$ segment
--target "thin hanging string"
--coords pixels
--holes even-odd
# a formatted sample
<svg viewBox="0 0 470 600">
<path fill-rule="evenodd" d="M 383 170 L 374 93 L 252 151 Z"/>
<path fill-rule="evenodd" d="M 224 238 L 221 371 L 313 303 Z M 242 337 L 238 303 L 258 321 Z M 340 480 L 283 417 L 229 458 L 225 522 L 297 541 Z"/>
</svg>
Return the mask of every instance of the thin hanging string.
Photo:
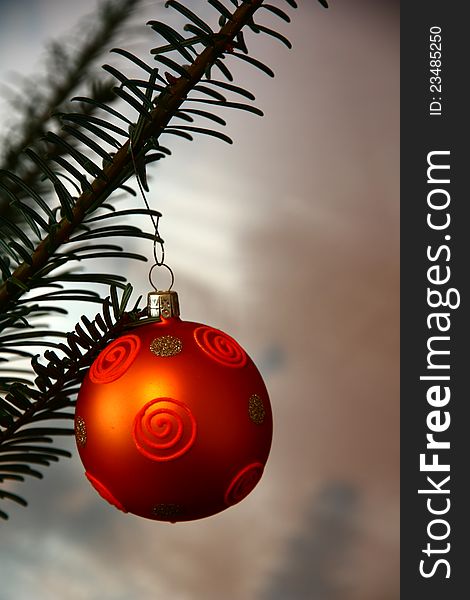
<svg viewBox="0 0 470 600">
<path fill-rule="evenodd" d="M 134 171 L 138 186 L 146 208 L 148 210 L 154 229 L 153 253 L 155 262 L 150 268 L 148 276 L 150 284 L 155 291 L 159 291 L 152 278 L 152 275 L 155 268 L 163 267 L 169 271 L 171 278 L 170 287 L 169 285 L 168 292 L 173 287 L 174 281 L 174 274 L 172 270 L 165 262 L 165 252 L 164 241 L 161 237 L 159 231 L 159 220 L 161 215 L 157 215 L 156 218 L 152 212 L 149 204 L 138 172 L 133 148 L 132 135 L 130 138 L 130 150 Z M 158 255 L 160 251 L 160 259 Z"/>
</svg>

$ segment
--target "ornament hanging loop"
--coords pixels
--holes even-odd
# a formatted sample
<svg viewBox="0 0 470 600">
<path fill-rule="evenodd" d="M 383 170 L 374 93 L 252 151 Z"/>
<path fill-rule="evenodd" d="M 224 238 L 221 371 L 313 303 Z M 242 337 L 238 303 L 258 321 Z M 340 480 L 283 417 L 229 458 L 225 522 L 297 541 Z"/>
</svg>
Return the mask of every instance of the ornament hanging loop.
<svg viewBox="0 0 470 600">
<path fill-rule="evenodd" d="M 174 283 L 174 274 L 172 270 L 168 265 L 164 263 L 160 263 L 160 264 L 156 262 L 150 269 L 149 274 L 149 282 L 153 289 L 157 292 L 161 291 L 161 290 L 152 277 L 156 268 L 164 267 L 170 274 L 171 280 L 169 285 L 166 291 L 171 291 Z"/>
<path fill-rule="evenodd" d="M 158 229 L 159 221 L 159 216 L 156 221 L 155 230 L 155 235 L 153 249 L 155 264 L 154 266 L 164 266 L 165 259 L 165 255 L 164 240 L 159 237 Z"/>
<path fill-rule="evenodd" d="M 176 292 L 172 290 L 174 282 L 174 274 L 172 270 L 164 261 L 165 255 L 163 241 L 160 237 L 158 231 L 158 220 L 157 218 L 156 230 L 154 242 L 154 254 L 155 262 L 150 269 L 148 277 L 151 285 L 154 291 L 148 294 L 148 315 L 153 318 L 159 321 L 173 317 L 179 317 L 180 314 L 178 296 Z M 155 273 L 155 269 L 162 269 L 166 269 L 170 275 L 170 284 L 166 290 L 161 289 L 161 286 L 158 286 L 152 277 Z M 160 245 L 160 259 L 158 256 L 157 246 Z"/>
<path fill-rule="evenodd" d="M 148 276 L 150 284 L 154 291 L 148 294 L 148 310 L 149 316 L 160 319 L 174 316 L 179 317 L 179 307 L 178 298 L 176 292 L 171 291 L 174 283 L 174 274 L 172 270 L 165 262 L 165 252 L 164 241 L 161 237 L 159 231 L 159 221 L 161 216 L 158 212 L 156 219 L 152 213 L 144 191 L 147 190 L 146 183 L 145 164 L 143 164 L 142 170 L 139 171 L 134 152 L 132 135 L 131 134 L 129 147 L 137 183 L 145 205 L 149 213 L 154 229 L 153 252 L 155 262 L 150 269 Z M 152 278 L 156 267 L 166 269 L 170 274 L 171 278 L 169 287 L 164 291 L 160 290 Z"/>
<path fill-rule="evenodd" d="M 155 227 L 155 234 L 153 247 L 154 263 L 150 269 L 148 277 L 151 287 L 157 292 L 163 288 L 155 283 L 153 277 L 155 268 L 165 268 L 169 273 L 171 278 L 170 285 L 165 289 L 169 292 L 172 288 L 174 283 L 174 275 L 173 271 L 165 262 L 165 251 L 164 242 L 159 233 L 159 221 L 160 217 L 159 215 L 154 223 Z"/>
</svg>

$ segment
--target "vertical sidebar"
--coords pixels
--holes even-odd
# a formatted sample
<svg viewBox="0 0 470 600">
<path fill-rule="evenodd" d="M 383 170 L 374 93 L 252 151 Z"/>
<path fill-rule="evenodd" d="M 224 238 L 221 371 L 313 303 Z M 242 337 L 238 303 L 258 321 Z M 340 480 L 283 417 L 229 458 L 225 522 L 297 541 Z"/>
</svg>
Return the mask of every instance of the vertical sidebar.
<svg viewBox="0 0 470 600">
<path fill-rule="evenodd" d="M 401 2 L 401 600 L 415 600 L 419 598 L 451 600 L 467 596 L 467 579 L 470 575 L 466 557 L 470 507 L 470 487 L 467 483 L 470 452 L 469 395 L 465 378 L 470 371 L 469 355 L 470 315 L 469 295 L 470 223 L 467 218 L 470 195 L 468 179 L 470 171 L 468 78 L 470 54 L 468 25 L 463 4 L 428 1 Z"/>
</svg>

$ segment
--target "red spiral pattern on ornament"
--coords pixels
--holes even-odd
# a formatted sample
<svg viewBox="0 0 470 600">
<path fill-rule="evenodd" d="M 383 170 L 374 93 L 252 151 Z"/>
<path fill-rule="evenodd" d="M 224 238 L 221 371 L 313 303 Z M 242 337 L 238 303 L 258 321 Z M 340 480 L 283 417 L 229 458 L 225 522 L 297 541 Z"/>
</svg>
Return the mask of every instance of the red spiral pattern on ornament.
<svg viewBox="0 0 470 600">
<path fill-rule="evenodd" d="M 126 513 L 128 512 L 125 508 L 114 496 L 107 487 L 102 484 L 98 479 L 87 472 L 84 473 L 92 485 L 102 498 L 120 510 Z"/>
<path fill-rule="evenodd" d="M 184 403 L 170 398 L 157 398 L 146 404 L 137 414 L 134 420 L 133 437 L 138 450 L 149 459 L 156 461 L 167 461 L 175 459 L 181 456 L 189 450 L 195 441 L 197 428 L 195 419 L 190 410 Z"/>
<path fill-rule="evenodd" d="M 200 326 L 194 332 L 194 337 L 197 344 L 209 357 L 225 366 L 239 368 L 244 366 L 248 360 L 245 352 L 235 340 L 226 334 L 219 330 L 205 326 Z"/>
<path fill-rule="evenodd" d="M 121 377 L 129 368 L 135 359 L 139 351 L 141 343 L 139 338 L 134 335 L 126 335 L 117 339 L 104 349 L 98 356 L 92 365 L 89 372 L 90 379 L 93 383 L 102 384 L 109 383 Z"/>
<path fill-rule="evenodd" d="M 242 469 L 234 478 L 227 489 L 224 499 L 226 504 L 229 506 L 236 504 L 245 498 L 255 487 L 261 478 L 265 466 L 261 463 L 257 462 L 249 465 Z"/>
</svg>

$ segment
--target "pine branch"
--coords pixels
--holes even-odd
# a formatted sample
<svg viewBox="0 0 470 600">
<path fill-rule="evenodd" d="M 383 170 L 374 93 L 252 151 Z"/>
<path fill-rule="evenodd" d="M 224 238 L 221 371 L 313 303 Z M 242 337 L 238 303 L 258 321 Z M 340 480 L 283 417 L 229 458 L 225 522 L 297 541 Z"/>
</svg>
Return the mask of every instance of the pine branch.
<svg viewBox="0 0 470 600">
<path fill-rule="evenodd" d="M 14 272 L 11 277 L 0 286 L 0 311 L 8 310 L 9 304 L 19 298 L 28 289 L 28 283 L 47 263 L 49 259 L 60 246 L 68 241 L 83 221 L 89 210 L 102 204 L 119 185 L 132 174 L 133 168 L 129 141 L 126 141 L 91 184 L 91 189 L 83 192 L 70 210 L 69 216 L 62 218 L 55 229 L 53 236 L 49 235 L 33 250 L 28 261 L 24 261 Z M 225 52 L 230 51 L 233 41 L 263 3 L 263 0 L 251 0 L 240 5 L 233 14 L 231 20 L 226 23 L 212 41 L 185 71 L 165 89 L 165 93 L 160 96 L 158 106 L 144 116 L 145 122 L 138 138 L 133 140 L 133 149 L 135 156 L 139 156 L 150 140 L 158 138 L 187 97 L 189 93 L 203 77 L 207 70 L 215 64 Z M 167 3 L 174 6 L 174 2 Z"/>
<path fill-rule="evenodd" d="M 51 413 L 59 408 L 62 409 L 73 405 L 68 398 L 70 387 L 81 382 L 82 376 L 102 349 L 113 339 L 137 324 L 152 322 L 147 316 L 147 310 L 138 308 L 139 300 L 131 311 L 125 312 L 132 290 L 132 286 L 127 285 L 120 300 L 116 291 L 112 291 L 112 296 L 107 298 L 103 304 L 102 313 L 90 322 L 86 317 L 82 317 L 82 325 L 77 325 L 74 331 L 65 335 L 66 343 L 57 346 L 64 356 L 60 358 L 52 351 L 46 352 L 45 357 L 47 361 L 46 365 L 41 364 L 36 357 L 32 364 L 37 376 L 36 380 L 37 390 L 30 386 L 14 384 L 4 399 L 0 399 L 0 410 L 3 414 L 0 418 L 0 426 L 5 427 L 0 433 L 0 454 L 3 450 L 4 445 L 17 437 L 24 438 L 31 434 L 29 430 L 24 428 L 38 419 L 38 415 L 43 416 L 44 411 Z M 10 410 L 15 407 L 25 409 L 15 421 L 12 417 Z M 61 413 L 58 418 L 68 418 L 71 414 Z M 16 433 L 22 429 L 21 437 Z M 0 465 L 0 480 L 2 475 Z"/>
<path fill-rule="evenodd" d="M 0 482 L 7 479 L 22 480 L 24 475 L 41 476 L 30 464 L 47 465 L 65 452 L 46 447 L 55 435 L 70 434 L 70 429 L 35 426 L 38 421 L 71 418 L 71 409 L 84 374 L 100 350 L 127 327 L 141 323 L 145 314 L 136 307 L 129 313 L 125 311 L 132 289 L 120 275 L 64 272 L 71 262 L 105 255 L 143 259 L 126 252 L 119 246 L 96 243 L 101 238 L 133 236 L 152 239 L 156 237 L 130 225 L 108 225 L 109 219 L 140 213 L 158 215 L 156 211 L 131 208 L 119 212 L 105 201 L 136 172 L 146 187 L 146 165 L 171 153 L 158 142 L 161 134 L 174 134 L 190 139 L 199 132 L 232 142 L 225 134 L 193 123 L 195 117 L 225 125 L 225 121 L 212 111 L 216 108 L 234 108 L 262 114 L 260 110 L 250 104 L 225 99 L 225 92 L 252 100 L 254 95 L 233 83 L 233 77 L 227 64 L 231 60 L 241 60 L 272 76 L 271 69 L 249 54 L 243 32 L 245 27 L 291 46 L 284 36 L 253 20 L 259 8 L 270 7 L 261 0 L 230 0 L 234 11 L 218 0 L 207 0 L 219 14 L 220 29 L 217 33 L 190 9 L 179 1 L 169 0 L 166 4 L 181 13 L 189 22 L 183 28 L 191 37 L 185 37 L 164 23 L 151 21 L 149 26 L 168 43 L 152 50 L 156 61 L 169 70 L 164 77 L 154 68 L 125 50 L 114 50 L 131 61 L 148 75 L 148 79 L 131 79 L 109 65 L 104 66 L 120 83 L 114 92 L 137 112 L 137 121 L 133 123 L 116 109 L 90 98 L 76 98 L 82 103 L 96 107 L 109 118 L 82 113 L 60 114 L 64 131 L 75 144 L 51 131 L 45 135 L 51 151 L 44 157 L 30 148 L 24 152 L 54 188 L 58 205 L 53 209 L 33 187 L 11 172 L 0 170 L 0 187 L 25 218 L 33 236 L 5 218 L 2 223 L 9 236 L 0 240 L 0 266 L 4 279 L 0 289 L 0 358 L 2 353 L 31 358 L 36 378 L 33 385 L 14 377 L 0 384 L 7 388 L 7 395 L 0 400 Z M 66 338 L 68 343 L 41 341 L 42 346 L 52 348 L 44 353 L 45 364 L 32 355 L 30 348 L 45 333 L 34 328 L 32 321 L 55 310 L 50 304 L 76 299 L 102 303 L 97 293 L 84 289 L 64 290 L 62 282 L 97 282 L 111 285 L 111 298 L 104 302 L 102 311 L 92 323 L 85 317 Z M 78 195 L 74 197 L 63 181 L 64 176 L 76 187 Z M 23 503 L 23 498 L 1 491 L 0 496 Z M 50 289 L 33 297 L 22 298 L 27 291 Z M 219 81 L 210 75 L 217 69 L 228 81 Z M 28 205 L 14 193 L 17 188 L 30 200 Z M 276 7 L 272 13 L 285 21 L 285 13 Z M 174 118 L 183 119 L 191 125 L 172 124 Z M 176 54 L 188 62 L 181 64 L 172 57 Z M 122 298 L 118 298 L 116 287 L 123 288 Z M 282 0 L 295 8 L 295 0 Z M 194 104 L 205 104 L 204 109 L 193 108 Z M 48 332 L 57 337 L 61 332 Z"/>
<path fill-rule="evenodd" d="M 25 141 L 29 134 L 27 133 L 22 140 L 16 143 L 14 148 L 9 150 L 4 164 L 0 166 L 0 171 L 7 170 L 15 170 L 21 173 L 21 179 L 27 186 L 35 188 L 38 192 L 45 193 L 48 191 L 42 178 L 42 171 L 36 164 L 24 165 L 25 154 L 19 150 L 29 145 L 35 148 L 37 152 L 45 156 L 44 143 L 40 144 L 38 139 L 33 143 L 27 144 Z M 114 102 L 116 98 L 112 90 L 115 82 L 107 81 L 100 85 L 95 81 L 89 94 L 95 103 L 103 102 L 110 103 Z M 22 215 L 17 214 L 12 206 L 0 194 L 0 214 L 17 222 L 21 219 Z M 51 160 L 55 160 L 64 155 L 65 151 L 63 147 L 57 147 L 47 156 Z M 84 115 L 91 115 L 96 111 L 96 107 L 91 104 L 84 104 L 81 108 Z M 19 186 L 12 186 L 11 191 L 20 199 L 28 196 Z M 31 128 L 27 127 L 29 133 L 34 128 L 38 133 L 46 131 L 40 127 L 41 117 L 37 122 L 34 118 Z M 58 133 L 65 140 L 70 140 L 70 135 L 65 131 Z M 49 121 L 56 115 L 52 113 L 52 107 L 49 117 Z M 69 90 L 72 94 L 73 89 Z"/>
<path fill-rule="evenodd" d="M 54 116 L 57 111 L 66 109 L 67 102 L 83 81 L 90 79 L 89 92 L 93 101 L 109 103 L 114 102 L 116 97 L 112 90 L 114 83 L 110 80 L 102 82 L 92 80 L 91 72 L 97 59 L 109 45 L 137 9 L 142 0 L 106 0 L 100 5 L 94 20 L 97 24 L 80 44 L 73 58 L 69 57 L 64 43 L 54 42 L 51 46 L 48 59 L 49 64 L 43 85 L 47 86 L 47 95 L 37 91 L 41 86 L 41 80 L 27 83 L 23 89 L 14 93 L 11 102 L 12 106 L 19 107 L 22 113 L 20 122 L 15 124 L 4 138 L 5 145 L 0 170 L 13 170 L 20 174 L 25 183 L 39 190 L 46 191 L 42 178 L 42 171 L 35 165 L 25 165 L 25 157 L 21 150 L 26 147 L 32 147 L 41 153 L 43 149 L 38 142 L 42 136 L 53 123 Z M 23 216 L 16 214 L 0 194 L 0 214 L 17 221 Z M 86 104 L 81 107 L 84 114 L 91 114 L 97 110 L 94 104 Z M 21 189 L 13 186 L 12 190 L 19 198 L 24 197 Z M 56 147 L 51 157 L 63 155 L 63 149 Z M 65 139 L 71 137 L 65 131 L 58 134 Z"/>
<path fill-rule="evenodd" d="M 0 400 L 0 456 L 0 484 L 7 480 L 24 481 L 25 475 L 42 478 L 42 473 L 29 465 L 48 466 L 62 457 L 71 457 L 70 452 L 50 446 L 56 435 L 73 435 L 73 429 L 61 427 L 41 426 L 44 421 L 73 419 L 73 412 L 69 412 L 74 405 L 72 398 L 77 392 L 84 375 L 100 351 L 113 339 L 133 327 L 155 321 L 146 316 L 147 311 L 138 308 L 139 300 L 131 311 L 125 311 L 133 288 L 128 284 L 120 299 L 113 288 L 111 296 L 103 304 L 102 312 L 91 321 L 82 316 L 82 325 L 78 324 L 73 332 L 66 335 L 66 343 L 57 347 L 63 354 L 62 359 L 53 351 L 45 352 L 46 364 L 33 359 L 33 367 L 37 375 L 36 387 L 18 383 L 11 386 L 7 395 Z M 0 499 L 5 498 L 26 506 L 27 502 L 21 496 L 0 490 Z M 8 514 L 0 510 L 0 518 L 8 519 Z"/>
<path fill-rule="evenodd" d="M 1 169 L 15 170 L 20 159 L 22 149 L 34 145 L 41 136 L 46 132 L 53 113 L 70 98 L 74 90 L 88 77 L 96 59 L 109 45 L 122 26 L 132 14 L 142 0 L 107 0 L 100 7 L 97 17 L 98 25 L 90 35 L 85 39 L 72 60 L 68 58 L 65 50 L 59 42 L 55 42 L 51 47 L 49 59 L 50 65 L 47 79 L 48 93 L 46 98 L 42 98 L 37 92 L 38 82 L 30 83 L 24 91 L 16 93 L 14 98 L 15 104 L 23 104 L 24 120 L 22 127 L 21 136 L 12 143 L 8 141 Z M 109 94 L 103 89 L 98 89 L 100 97 L 109 99 Z M 56 75 L 64 73 L 64 77 Z M 26 101 L 22 102 L 26 96 Z"/>
</svg>

